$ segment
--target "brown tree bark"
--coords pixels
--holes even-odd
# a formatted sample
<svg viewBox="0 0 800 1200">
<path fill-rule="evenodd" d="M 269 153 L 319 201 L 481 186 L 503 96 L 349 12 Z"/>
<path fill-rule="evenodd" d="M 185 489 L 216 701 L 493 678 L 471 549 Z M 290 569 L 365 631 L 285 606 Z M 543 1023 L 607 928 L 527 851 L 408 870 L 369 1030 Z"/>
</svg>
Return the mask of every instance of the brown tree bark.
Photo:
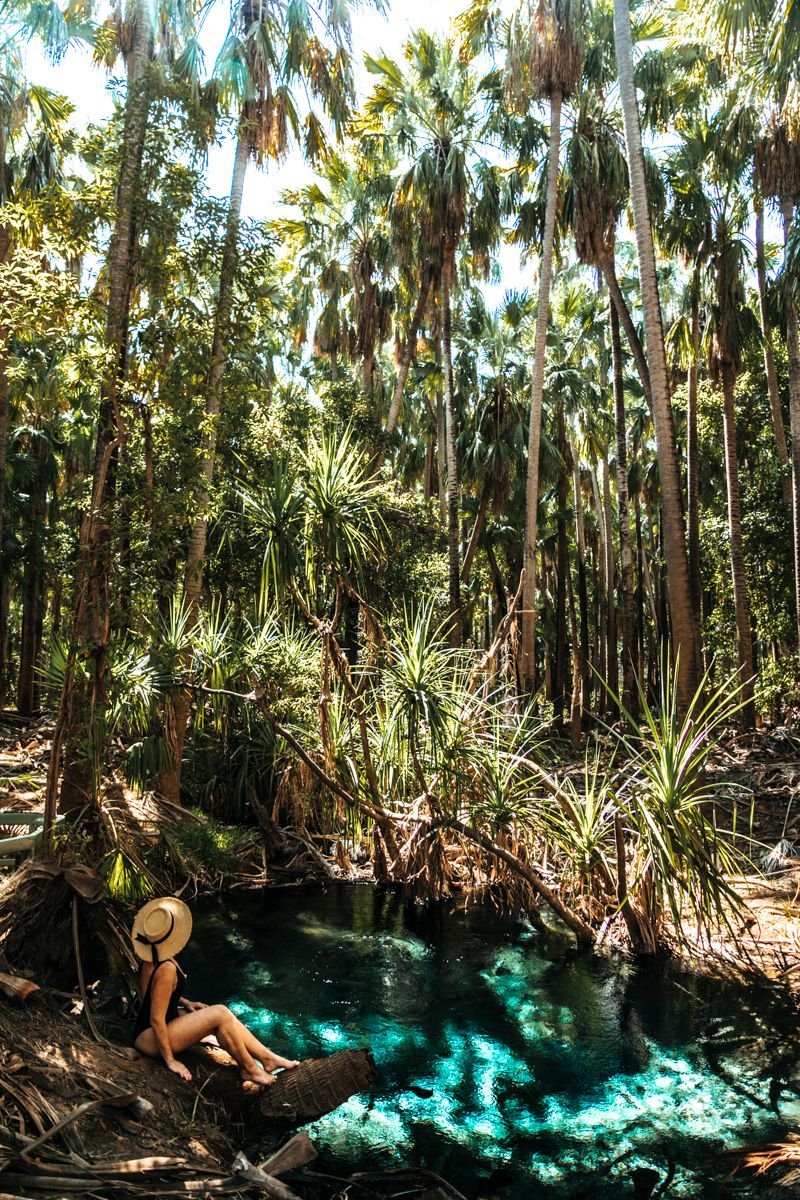
<svg viewBox="0 0 800 1200">
<path fill-rule="evenodd" d="M 696 618 L 692 607 L 683 516 L 682 493 L 672 410 L 661 312 L 633 68 L 633 51 L 629 0 L 613 0 L 614 28 L 618 75 L 629 172 L 645 324 L 648 362 L 653 397 L 653 411 L 662 495 L 665 550 L 674 654 L 679 660 L 677 685 L 679 706 L 685 713 L 693 697 L 698 681 Z"/>
<path fill-rule="evenodd" d="M 638 715 L 639 703 L 638 687 L 639 663 L 632 545 L 628 487 L 627 431 L 622 366 L 622 352 L 618 314 L 613 304 L 610 308 L 613 389 L 615 413 L 616 465 L 618 510 L 619 520 L 622 605 L 623 702 L 627 710 L 634 718 Z"/>
</svg>

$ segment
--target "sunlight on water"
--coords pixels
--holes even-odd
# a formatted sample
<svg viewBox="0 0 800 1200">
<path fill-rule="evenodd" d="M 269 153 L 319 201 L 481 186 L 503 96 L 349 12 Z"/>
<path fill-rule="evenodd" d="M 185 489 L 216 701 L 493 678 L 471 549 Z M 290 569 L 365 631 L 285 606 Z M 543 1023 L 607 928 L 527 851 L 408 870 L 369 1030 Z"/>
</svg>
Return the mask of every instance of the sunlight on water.
<svg viewBox="0 0 800 1200">
<path fill-rule="evenodd" d="M 721 1150 L 768 1137 L 779 1129 L 769 1103 L 769 1078 L 755 1052 L 749 1056 L 740 1047 L 762 1031 L 756 1003 L 747 1006 L 738 990 L 572 954 L 566 945 L 545 947 L 531 929 L 478 912 L 427 919 L 405 913 L 396 898 L 341 888 L 314 893 L 240 902 L 232 913 L 198 913 L 198 932 L 214 964 L 213 973 L 199 961 L 193 975 L 215 999 L 227 999 L 238 1014 L 280 1051 L 306 1057 L 364 1045 L 372 1049 L 381 1075 L 377 1095 L 356 1097 L 309 1129 L 324 1155 L 358 1169 L 419 1162 L 446 1175 L 470 1197 L 482 1195 L 521 1200 L 535 1180 L 537 1196 L 564 1196 L 593 1178 L 597 1197 L 626 1194 L 633 1167 L 647 1165 L 664 1172 L 670 1156 L 678 1165 L 669 1196 L 733 1195 L 723 1181 L 707 1193 L 701 1182 Z M 724 1030 L 739 1047 L 704 1055 L 703 1044 Z"/>
</svg>

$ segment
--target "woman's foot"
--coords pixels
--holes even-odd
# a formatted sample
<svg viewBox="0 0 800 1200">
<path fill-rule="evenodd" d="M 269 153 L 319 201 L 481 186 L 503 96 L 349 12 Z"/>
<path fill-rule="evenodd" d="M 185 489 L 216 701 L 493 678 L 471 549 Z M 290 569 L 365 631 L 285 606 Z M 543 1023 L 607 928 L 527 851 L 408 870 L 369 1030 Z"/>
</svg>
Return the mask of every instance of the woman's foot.
<svg viewBox="0 0 800 1200">
<path fill-rule="evenodd" d="M 289 1069 L 294 1068 L 300 1065 L 299 1060 L 290 1060 L 274 1054 L 271 1051 L 262 1056 L 262 1062 L 264 1067 L 271 1071 L 278 1069 Z"/>
<path fill-rule="evenodd" d="M 243 1082 L 249 1082 L 260 1085 L 269 1086 L 276 1083 L 276 1077 L 267 1071 L 256 1066 L 253 1070 L 247 1071 L 243 1069 L 240 1073 Z"/>
</svg>

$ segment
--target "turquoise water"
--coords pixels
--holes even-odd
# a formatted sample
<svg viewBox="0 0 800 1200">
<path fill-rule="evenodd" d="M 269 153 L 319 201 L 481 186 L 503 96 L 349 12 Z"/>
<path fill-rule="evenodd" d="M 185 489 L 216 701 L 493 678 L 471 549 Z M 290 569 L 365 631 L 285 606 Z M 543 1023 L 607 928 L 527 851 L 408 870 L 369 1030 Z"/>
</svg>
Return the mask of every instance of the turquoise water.
<svg viewBox="0 0 800 1200">
<path fill-rule="evenodd" d="M 766 1196 L 766 1189 L 727 1180 L 719 1151 L 784 1132 L 794 1096 L 785 1090 L 779 1099 L 769 1063 L 787 1019 L 768 993 L 710 983 L 657 966 L 641 967 L 574 952 L 568 944 L 486 910 L 418 912 L 404 905 L 399 894 L 362 888 L 334 887 L 280 891 L 198 906 L 193 944 L 184 956 L 192 997 L 226 1002 L 279 1052 L 305 1058 L 346 1047 L 371 1046 L 381 1076 L 375 1096 L 359 1096 L 309 1129 L 329 1168 L 377 1169 L 398 1164 L 424 1165 L 444 1175 L 469 1197 L 632 1197 L 634 1168 L 651 1166 L 665 1176 L 671 1159 L 676 1171 L 668 1197 Z"/>
</svg>

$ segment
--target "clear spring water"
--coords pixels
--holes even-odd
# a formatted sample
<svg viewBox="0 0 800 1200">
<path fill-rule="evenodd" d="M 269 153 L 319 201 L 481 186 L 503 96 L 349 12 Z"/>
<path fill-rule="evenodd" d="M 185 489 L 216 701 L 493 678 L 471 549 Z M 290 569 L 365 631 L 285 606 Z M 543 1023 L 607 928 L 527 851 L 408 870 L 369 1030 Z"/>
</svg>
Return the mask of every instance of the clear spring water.
<svg viewBox="0 0 800 1200">
<path fill-rule="evenodd" d="M 676 1165 L 671 1197 L 765 1196 L 766 1187 L 729 1179 L 719 1151 L 781 1134 L 791 1122 L 792 1091 L 777 1096 L 772 1062 L 788 1023 L 769 993 L 703 981 L 658 965 L 642 967 L 573 952 L 566 942 L 549 941 L 526 924 L 504 919 L 489 910 L 420 912 L 407 907 L 398 893 L 336 886 L 275 891 L 197 906 L 194 942 L 184 956 L 190 996 L 227 1003 L 279 1052 L 304 1058 L 347 1047 L 371 1046 L 381 1075 L 375 1096 L 359 1096 L 309 1129 L 330 1170 L 367 1170 L 399 1165 L 425 1165 L 446 1177 L 469 1197 L 632 1197 L 634 1168 L 651 1166 L 665 1175 L 670 1158 Z"/>
</svg>

